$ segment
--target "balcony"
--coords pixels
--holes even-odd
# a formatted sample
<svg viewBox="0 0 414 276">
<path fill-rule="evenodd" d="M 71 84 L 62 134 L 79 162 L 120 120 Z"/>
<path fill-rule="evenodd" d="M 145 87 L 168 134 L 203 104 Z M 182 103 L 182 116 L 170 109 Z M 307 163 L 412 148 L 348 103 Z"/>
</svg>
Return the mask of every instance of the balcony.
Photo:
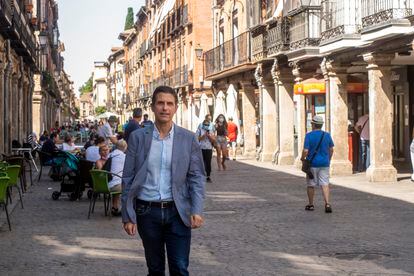
<svg viewBox="0 0 414 276">
<path fill-rule="evenodd" d="M 396 0 L 392 1 L 388 0 L 361 0 L 362 28 L 365 29 L 373 27 L 377 25 L 388 23 L 392 21 L 404 19 L 412 15 L 411 1 Z"/>
<path fill-rule="evenodd" d="M 36 40 L 33 32 L 26 18 L 25 13 L 22 13 L 19 6 L 14 5 L 12 8 L 12 15 L 13 13 L 12 22 L 12 26 L 11 31 L 12 29 L 11 35 L 12 34 L 11 38 L 12 46 L 16 51 L 20 55 L 24 57 L 25 61 L 31 64 L 36 64 Z"/>
<path fill-rule="evenodd" d="M 205 68 L 206 76 L 208 80 L 212 80 L 221 77 L 230 73 L 234 70 L 246 71 L 244 69 L 250 70 L 252 68 L 244 68 L 244 65 L 252 65 L 251 60 L 250 32 L 246 32 L 210 50 L 205 53 Z M 254 66 L 246 66 L 249 67 L 255 67 Z"/>
<path fill-rule="evenodd" d="M 139 53 L 139 57 L 141 58 L 146 54 L 148 47 L 148 41 L 146 40 L 144 40 L 140 47 Z"/>
<path fill-rule="evenodd" d="M 274 23 L 270 24 L 268 29 L 267 40 L 266 44 L 267 52 L 267 56 L 270 57 L 276 56 L 284 52 L 289 50 L 290 40 L 289 32 L 290 26 L 290 19 L 287 17 L 283 17 Z"/>
<path fill-rule="evenodd" d="M 293 58 L 301 56 L 310 55 L 319 55 L 320 31 L 320 26 L 321 6 L 306 6 L 299 9 L 294 10 L 288 14 L 291 18 L 289 30 L 290 52 L 287 54 L 289 58 Z"/>
<path fill-rule="evenodd" d="M 251 37 L 252 43 L 252 60 L 253 62 L 257 62 L 266 58 L 267 54 L 266 44 L 267 34 L 266 29 L 266 25 L 258 25 L 258 26 L 251 30 L 251 34 L 252 38 Z"/>
<path fill-rule="evenodd" d="M 0 0 L 0 30 L 2 33 L 5 32 L 7 33 L 12 24 L 12 8 L 9 0 Z"/>
<path fill-rule="evenodd" d="M 186 25 L 192 24 L 191 19 L 189 14 L 189 10 L 188 5 L 184 5 L 182 9 L 181 25 L 184 26 L 188 26 Z"/>
</svg>

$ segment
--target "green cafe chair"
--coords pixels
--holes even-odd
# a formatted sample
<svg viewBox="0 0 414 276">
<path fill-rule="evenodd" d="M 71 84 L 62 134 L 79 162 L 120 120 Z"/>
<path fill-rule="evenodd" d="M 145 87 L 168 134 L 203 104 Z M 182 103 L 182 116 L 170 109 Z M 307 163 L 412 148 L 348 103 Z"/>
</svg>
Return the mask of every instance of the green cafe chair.
<svg viewBox="0 0 414 276">
<path fill-rule="evenodd" d="M 108 177 L 111 173 L 107 171 L 101 170 L 90 170 L 93 186 L 93 191 L 92 196 L 90 199 L 89 211 L 88 215 L 88 219 L 90 218 L 90 214 L 94 212 L 95 203 L 97 198 L 99 194 L 103 194 L 104 198 L 104 204 L 105 216 L 107 216 L 108 211 L 111 210 L 112 200 L 111 202 L 112 196 L 117 195 L 122 193 L 120 192 L 111 192 L 108 187 Z M 111 174 L 114 175 L 116 174 Z"/>
<path fill-rule="evenodd" d="M 9 229 L 11 232 L 11 227 L 9 215 L 8 211 L 8 207 L 7 192 L 10 178 L 8 177 L 0 177 L 0 205 L 3 205 L 5 210 Z"/>
<path fill-rule="evenodd" d="M 9 183 L 9 193 L 11 193 L 11 189 L 15 186 L 18 190 L 20 198 L 21 205 L 22 209 L 24 208 L 22 198 L 21 190 L 19 184 L 18 186 L 18 181 L 20 173 L 21 167 L 18 165 L 11 165 L 7 167 L 6 171 L 9 178 L 10 178 Z"/>
</svg>

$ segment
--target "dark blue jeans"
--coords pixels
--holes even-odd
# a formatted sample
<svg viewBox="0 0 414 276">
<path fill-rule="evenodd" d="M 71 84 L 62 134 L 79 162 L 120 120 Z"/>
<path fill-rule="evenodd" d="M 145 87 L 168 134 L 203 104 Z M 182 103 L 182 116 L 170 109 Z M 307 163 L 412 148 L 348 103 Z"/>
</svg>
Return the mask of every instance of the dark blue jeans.
<svg viewBox="0 0 414 276">
<path fill-rule="evenodd" d="M 360 140 L 360 156 L 359 171 L 366 171 L 368 168 L 370 164 L 370 145 L 369 140 Z"/>
<path fill-rule="evenodd" d="M 170 208 L 161 209 L 161 208 L 137 203 L 136 208 L 138 231 L 143 243 L 148 270 L 150 276 L 160 275 L 165 276 L 165 248 L 167 252 L 168 263 L 170 275 L 189 275 L 188 271 L 191 236 L 191 229 L 183 223 L 175 206 Z"/>
</svg>

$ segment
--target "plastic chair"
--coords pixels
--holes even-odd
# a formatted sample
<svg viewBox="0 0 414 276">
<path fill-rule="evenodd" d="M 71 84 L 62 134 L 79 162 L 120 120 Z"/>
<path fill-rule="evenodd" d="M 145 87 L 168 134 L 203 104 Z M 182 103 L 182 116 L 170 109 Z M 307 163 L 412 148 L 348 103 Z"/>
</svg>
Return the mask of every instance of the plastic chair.
<svg viewBox="0 0 414 276">
<path fill-rule="evenodd" d="M 25 192 L 26 190 L 27 185 L 26 180 L 25 159 L 23 156 L 17 155 L 11 155 L 13 156 L 9 156 L 5 157 L 5 159 L 9 165 L 18 165 L 22 168 L 21 169 L 19 173 L 20 180 L 20 184 L 22 192 Z"/>
<path fill-rule="evenodd" d="M 90 200 L 88 219 L 90 218 L 90 214 L 94 212 L 94 210 L 96 199 L 99 194 L 103 194 L 104 196 L 104 202 L 105 216 L 107 216 L 108 210 L 110 210 L 112 206 L 111 207 L 112 204 L 111 199 L 113 195 L 117 195 L 122 193 L 120 192 L 111 192 L 108 187 L 108 175 L 112 173 L 102 170 L 91 170 L 90 173 L 92 178 L 93 186 L 93 192 L 92 196 Z M 111 174 L 114 175 L 116 174 Z"/>
<path fill-rule="evenodd" d="M 11 188 L 15 186 L 18 190 L 20 198 L 21 205 L 22 209 L 24 208 L 22 198 L 21 190 L 18 184 L 18 180 L 21 168 L 19 165 L 11 165 L 7 167 L 7 174 L 9 178 L 9 183 L 8 188 L 9 186 L 9 192 L 11 192 Z"/>
<path fill-rule="evenodd" d="M 8 223 L 9 229 L 11 232 L 11 227 L 8 210 L 7 192 L 10 178 L 8 177 L 0 177 L 0 205 L 3 205 L 6 212 L 7 221 Z"/>
</svg>

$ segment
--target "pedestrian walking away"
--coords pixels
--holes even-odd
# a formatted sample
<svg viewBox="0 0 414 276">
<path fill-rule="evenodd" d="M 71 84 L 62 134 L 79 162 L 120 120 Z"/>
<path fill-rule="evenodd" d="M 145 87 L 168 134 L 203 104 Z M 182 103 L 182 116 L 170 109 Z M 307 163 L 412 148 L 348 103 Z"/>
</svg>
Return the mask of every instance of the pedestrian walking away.
<svg viewBox="0 0 414 276">
<path fill-rule="evenodd" d="M 359 166 L 359 171 L 362 172 L 369 168 L 370 162 L 370 140 L 369 119 L 369 114 L 366 114 L 360 117 L 355 125 L 355 129 L 357 133 L 359 133 L 360 137 Z"/>
<path fill-rule="evenodd" d="M 214 135 L 210 130 L 210 121 L 207 119 L 205 119 L 202 124 L 198 127 L 196 134 L 198 138 L 202 152 L 204 165 L 206 173 L 207 178 L 206 179 L 207 182 L 211 182 L 211 177 L 210 179 L 211 171 L 211 163 L 213 150 L 213 146 L 215 143 L 215 139 Z"/>
<path fill-rule="evenodd" d="M 125 141 L 128 142 L 129 137 L 132 132 L 142 127 L 140 123 L 141 123 L 142 115 L 142 109 L 140 108 L 134 108 L 133 111 L 133 118 L 129 120 L 129 121 L 125 127 L 124 136 Z"/>
<path fill-rule="evenodd" d="M 227 128 L 227 122 L 223 114 L 219 114 L 221 115 L 218 115 L 215 122 L 216 138 L 217 161 L 218 169 L 221 170 L 221 169 L 226 170 L 226 167 L 225 162 L 228 156 L 227 141 L 227 137 L 228 133 Z"/>
<path fill-rule="evenodd" d="M 235 160 L 236 160 L 237 141 L 238 129 L 237 125 L 233 122 L 233 118 L 229 116 L 229 120 L 227 128 L 228 132 L 228 136 L 227 136 L 231 147 L 232 149 L 232 159 Z"/>
<path fill-rule="evenodd" d="M 320 186 L 322 189 L 323 196 L 325 203 L 325 213 L 331 213 L 332 209 L 330 201 L 329 178 L 330 161 L 334 151 L 334 144 L 330 134 L 321 130 L 324 122 L 321 116 L 315 115 L 311 121 L 312 131 L 306 134 L 304 143 L 304 147 L 301 158 L 302 161 L 309 160 L 310 164 L 310 172 L 306 177 L 307 186 L 308 204 L 305 208 L 306 211 L 314 211 L 314 199 L 315 187 Z"/>
<path fill-rule="evenodd" d="M 138 231 L 143 243 L 149 275 L 165 275 L 165 248 L 167 256 L 170 275 L 189 275 L 188 271 L 191 237 L 191 229 L 198 228 L 203 224 L 202 212 L 203 208 L 205 177 L 202 154 L 200 147 L 195 134 L 178 126 L 173 123 L 173 118 L 177 110 L 177 94 L 170 86 L 160 86 L 153 91 L 151 108 L 155 116 L 155 124 L 135 131 L 130 136 L 123 174 L 122 199 L 122 218 L 125 231 L 132 236 Z"/>
</svg>

